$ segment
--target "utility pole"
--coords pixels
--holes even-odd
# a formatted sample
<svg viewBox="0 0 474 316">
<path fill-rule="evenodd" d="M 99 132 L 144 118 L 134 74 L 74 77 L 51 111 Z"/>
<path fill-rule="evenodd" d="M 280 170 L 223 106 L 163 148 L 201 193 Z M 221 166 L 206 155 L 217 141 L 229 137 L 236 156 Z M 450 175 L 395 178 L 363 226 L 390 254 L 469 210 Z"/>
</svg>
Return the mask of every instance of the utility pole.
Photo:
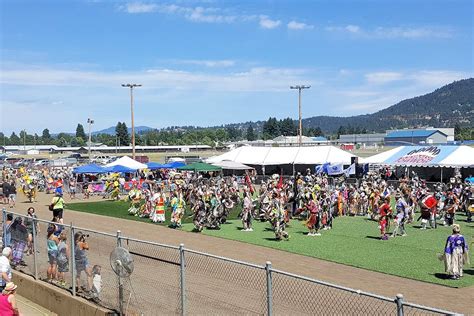
<svg viewBox="0 0 474 316">
<path fill-rule="evenodd" d="M 88 118 L 87 122 L 89 125 L 89 133 L 88 148 L 88 152 L 89 162 L 91 162 L 91 125 L 94 124 L 94 120 L 93 120 L 89 118 Z"/>
<path fill-rule="evenodd" d="M 299 146 L 302 146 L 302 121 L 301 102 L 301 93 L 303 89 L 308 89 L 312 86 L 299 85 L 295 85 L 297 86 L 290 86 L 290 89 L 297 89 L 299 93 L 299 97 L 298 101 L 299 107 Z"/>
<path fill-rule="evenodd" d="M 131 137 L 132 145 L 132 158 L 135 159 L 135 139 L 134 120 L 134 112 L 133 105 L 134 107 L 133 100 L 133 88 L 143 86 L 140 84 L 123 84 L 120 86 L 130 88 L 131 111 L 131 129 L 132 133 Z"/>
</svg>

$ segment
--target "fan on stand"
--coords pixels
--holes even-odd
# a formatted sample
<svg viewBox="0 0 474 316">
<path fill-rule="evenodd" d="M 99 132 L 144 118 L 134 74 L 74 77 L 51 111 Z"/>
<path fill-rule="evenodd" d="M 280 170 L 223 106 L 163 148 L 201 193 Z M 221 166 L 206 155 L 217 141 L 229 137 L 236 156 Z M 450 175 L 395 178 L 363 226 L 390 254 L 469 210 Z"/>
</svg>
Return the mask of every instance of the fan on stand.
<svg viewBox="0 0 474 316">
<path fill-rule="evenodd" d="M 125 315 L 124 311 L 128 310 L 128 307 L 132 293 L 130 293 L 130 297 L 127 304 L 127 308 L 124 310 L 124 293 L 123 278 L 129 278 L 133 271 L 134 267 L 133 259 L 131 255 L 128 250 L 122 247 L 117 247 L 110 253 L 110 264 L 112 269 L 118 277 L 119 285 L 119 305 L 120 315 Z"/>
<path fill-rule="evenodd" d="M 111 267 L 116 274 L 120 277 L 129 277 L 133 271 L 134 268 L 133 259 L 128 250 L 122 247 L 117 247 L 110 253 L 110 261 Z"/>
</svg>

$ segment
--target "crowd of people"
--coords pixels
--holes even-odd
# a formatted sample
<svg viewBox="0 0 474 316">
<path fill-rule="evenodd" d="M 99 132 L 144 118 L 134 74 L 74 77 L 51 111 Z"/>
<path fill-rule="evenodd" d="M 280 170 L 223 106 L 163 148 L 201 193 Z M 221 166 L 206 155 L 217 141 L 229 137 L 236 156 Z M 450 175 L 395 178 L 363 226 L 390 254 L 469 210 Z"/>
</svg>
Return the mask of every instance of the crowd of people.
<svg viewBox="0 0 474 316">
<path fill-rule="evenodd" d="M 145 170 L 133 175 L 113 173 L 101 176 L 75 176 L 70 169 L 52 170 L 18 170 L 16 174 L 4 170 L 3 175 L 8 183 L 18 183 L 27 198 L 29 192 L 23 188 L 32 183 L 46 183 L 45 192 L 55 193 L 50 205 L 56 228 L 48 227 L 48 257 L 51 252 L 48 277 L 61 283 L 68 268 L 59 263 L 59 256 L 63 262 L 69 250 L 60 243 L 66 244 L 67 237 L 56 230 L 63 222 L 63 212 L 65 205 L 63 190 L 73 200 L 79 192 L 87 199 L 94 191 L 89 189 L 99 182 L 102 188 L 100 195 L 106 199 L 128 199 L 130 203 L 128 211 L 133 216 L 145 217 L 156 223 L 168 223 L 171 228 L 181 228 L 184 219 L 192 218 L 195 231 L 200 232 L 204 229 L 220 229 L 234 209 L 240 210 L 238 216 L 242 222 L 242 232 L 252 232 L 254 220 L 270 223 L 277 240 L 289 240 L 290 236 L 287 229 L 291 219 L 304 221 L 308 231 L 306 235 L 310 237 L 320 236 L 324 231 L 333 229 L 334 219 L 343 216 L 364 216 L 377 223 L 381 240 L 407 236 L 407 225 L 418 223 L 421 230 L 435 229 L 440 225 L 450 226 L 459 233 L 460 227 L 456 226 L 457 214 L 465 213 L 467 222 L 471 222 L 474 203 L 474 186 L 463 182 L 458 174 L 445 184 L 440 183 L 428 186 L 426 182 L 415 174 L 403 176 L 396 181 L 391 181 L 392 177 L 389 168 L 369 173 L 360 178 L 331 178 L 324 174 L 314 173 L 309 170 L 291 177 L 284 177 L 277 174 L 263 181 L 256 181 L 255 174 L 248 173 L 241 177 L 224 177 L 190 172 L 180 173 L 170 170 Z M 23 264 L 22 256 L 25 251 L 31 253 L 33 228 L 35 215 L 33 207 L 29 211 L 24 224 L 21 218 L 10 219 L 13 244 L 12 265 Z M 446 243 L 444 259 L 455 263 L 445 265 L 454 279 L 460 276 L 459 269 L 469 257 L 464 255 L 462 260 L 455 259 L 458 247 L 463 255 L 469 250 L 466 241 L 459 243 L 460 237 Z M 88 263 L 78 265 L 88 278 L 88 291 L 92 290 L 92 269 Z M 87 250 L 80 241 L 75 240 L 75 258 L 82 258 Z"/>
</svg>

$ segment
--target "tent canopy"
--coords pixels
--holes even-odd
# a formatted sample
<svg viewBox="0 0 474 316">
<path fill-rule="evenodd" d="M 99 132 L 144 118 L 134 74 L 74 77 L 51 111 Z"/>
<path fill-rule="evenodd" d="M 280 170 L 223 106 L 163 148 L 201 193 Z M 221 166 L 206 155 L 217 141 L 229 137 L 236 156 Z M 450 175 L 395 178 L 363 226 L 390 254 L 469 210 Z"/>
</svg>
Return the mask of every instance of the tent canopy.
<svg viewBox="0 0 474 316">
<path fill-rule="evenodd" d="M 351 158 L 356 156 L 343 150 L 333 146 L 282 147 L 267 147 L 243 146 L 221 155 L 209 158 L 206 162 L 214 164 L 224 161 L 232 161 L 250 165 L 262 165 L 305 164 L 323 164 L 328 162 L 334 164 L 340 164 L 351 165 Z"/>
<path fill-rule="evenodd" d="M 379 165 L 408 166 L 417 167 L 474 167 L 474 148 L 467 146 L 402 146 L 367 158 L 362 160 L 363 163 L 367 163 Z"/>
<path fill-rule="evenodd" d="M 169 163 L 165 164 L 164 164 L 160 167 L 163 169 L 175 169 L 187 165 L 183 162 L 177 161 Z"/>
<path fill-rule="evenodd" d="M 78 174 L 93 174 L 106 173 L 105 169 L 102 167 L 95 164 L 89 164 L 87 165 L 80 166 L 78 167 L 73 169 L 73 173 Z"/>
<path fill-rule="evenodd" d="M 222 169 L 227 170 L 248 170 L 255 169 L 251 167 L 241 163 L 232 161 L 221 161 L 223 162 L 219 162 L 212 164 L 215 166 L 221 167 Z"/>
<path fill-rule="evenodd" d="M 178 170 L 187 171 L 203 172 L 218 171 L 222 170 L 222 168 L 220 167 L 205 163 L 197 162 L 195 163 L 177 168 Z"/>
<path fill-rule="evenodd" d="M 117 165 L 124 166 L 128 168 L 136 170 L 139 169 L 146 169 L 147 167 L 147 165 L 139 162 L 127 156 L 123 156 L 115 161 L 104 166 L 107 167 L 111 167 Z"/>
<path fill-rule="evenodd" d="M 125 173 L 133 173 L 137 170 L 135 169 L 129 168 L 125 166 L 119 165 L 114 165 L 116 166 L 107 167 L 103 168 L 108 172 Z"/>
<path fill-rule="evenodd" d="M 146 164 L 148 169 L 153 170 L 159 169 L 163 168 L 163 165 L 159 163 L 153 162 L 149 162 Z"/>
</svg>

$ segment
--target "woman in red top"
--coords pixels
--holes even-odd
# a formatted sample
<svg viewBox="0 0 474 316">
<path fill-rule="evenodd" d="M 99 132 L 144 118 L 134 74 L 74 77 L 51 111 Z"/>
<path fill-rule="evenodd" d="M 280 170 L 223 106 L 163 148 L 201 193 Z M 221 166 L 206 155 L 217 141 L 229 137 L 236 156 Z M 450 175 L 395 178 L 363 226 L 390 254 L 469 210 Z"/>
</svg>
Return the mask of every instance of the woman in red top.
<svg viewBox="0 0 474 316">
<path fill-rule="evenodd" d="M 15 316 L 20 315 L 17 306 L 15 297 L 17 286 L 12 282 L 10 282 L 6 284 L 5 288 L 0 296 L 0 315 L 5 316 Z"/>
</svg>

